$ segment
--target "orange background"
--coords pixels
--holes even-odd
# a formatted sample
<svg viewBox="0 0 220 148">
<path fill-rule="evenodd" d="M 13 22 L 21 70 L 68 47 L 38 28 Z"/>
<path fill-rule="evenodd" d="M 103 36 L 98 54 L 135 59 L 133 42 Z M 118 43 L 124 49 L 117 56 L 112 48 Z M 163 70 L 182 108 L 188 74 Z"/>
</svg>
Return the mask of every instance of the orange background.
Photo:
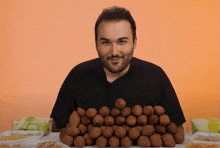
<svg viewBox="0 0 220 148">
<path fill-rule="evenodd" d="M 59 90 L 64 80 L 71 69 L 76 65 L 84 61 L 89 60 L 98 56 L 95 49 L 94 25 L 97 18 L 103 8 L 115 5 L 122 6 L 130 10 L 136 22 L 138 43 L 135 51 L 134 56 L 144 60 L 152 62 L 160 66 L 164 69 L 171 81 L 175 89 L 187 121 L 184 125 L 187 131 L 191 131 L 190 119 L 194 118 L 219 117 L 219 12 L 219 0 L 186 0 L 182 1 L 170 0 L 160 0 L 156 1 L 152 0 L 141 0 L 137 1 L 129 0 L 113 0 L 110 2 L 103 2 L 103 0 L 95 0 L 91 2 L 88 0 L 83 0 L 79 1 L 69 0 L 62 1 L 58 0 L 39 0 L 35 1 L 25 0 L 0 0 L 0 86 L 0 132 L 10 129 L 10 121 L 18 117 L 29 116 L 35 115 L 37 117 L 49 117 L 57 96 Z"/>
</svg>

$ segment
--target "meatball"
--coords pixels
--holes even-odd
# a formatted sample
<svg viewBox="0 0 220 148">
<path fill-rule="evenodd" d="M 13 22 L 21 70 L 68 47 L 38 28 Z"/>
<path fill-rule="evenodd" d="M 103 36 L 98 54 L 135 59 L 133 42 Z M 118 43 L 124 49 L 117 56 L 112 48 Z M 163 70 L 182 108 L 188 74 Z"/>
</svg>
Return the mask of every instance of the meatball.
<svg viewBox="0 0 220 148">
<path fill-rule="evenodd" d="M 142 107 L 139 105 L 135 105 L 132 109 L 132 114 L 135 116 L 140 116 L 142 113 Z"/>
<path fill-rule="evenodd" d="M 170 119 L 169 116 L 168 116 L 164 114 L 165 115 L 161 115 L 159 118 L 159 121 L 160 125 L 168 125 L 170 123 Z"/>
<path fill-rule="evenodd" d="M 149 124 L 156 125 L 158 123 L 159 119 L 159 117 L 157 115 L 153 114 L 149 116 Z"/>
<path fill-rule="evenodd" d="M 76 127 L 70 126 L 72 127 L 68 127 L 66 130 L 66 133 L 70 136 L 75 137 L 79 135 L 80 133 L 80 131 L 78 127 Z"/>
<path fill-rule="evenodd" d="M 86 116 L 86 111 L 83 109 L 79 107 L 77 107 L 77 112 L 80 117 Z"/>
<path fill-rule="evenodd" d="M 105 125 L 101 125 L 103 126 L 100 126 L 102 132 L 106 127 Z"/>
<path fill-rule="evenodd" d="M 93 124 L 96 126 L 101 126 L 103 124 L 104 120 L 104 118 L 100 115 L 99 114 L 95 115 L 95 116 L 92 120 Z"/>
<path fill-rule="evenodd" d="M 137 128 L 133 127 L 128 131 L 128 136 L 132 139 L 136 139 L 140 136 L 140 132 Z"/>
<path fill-rule="evenodd" d="M 94 141 L 93 140 L 90 136 L 89 133 L 87 133 L 83 136 L 85 140 L 87 146 L 93 145 Z"/>
<path fill-rule="evenodd" d="M 118 128 L 118 125 L 113 125 L 112 127 L 114 131 Z"/>
<path fill-rule="evenodd" d="M 61 141 L 63 143 L 69 146 L 71 146 L 73 143 L 73 137 L 68 135 L 64 135 Z"/>
<path fill-rule="evenodd" d="M 175 147 L 175 141 L 172 135 L 173 134 L 167 133 L 163 135 L 162 134 L 162 138 L 161 136 L 163 143 L 163 145 L 167 147 Z"/>
<path fill-rule="evenodd" d="M 121 146 L 124 147 L 130 147 L 132 144 L 132 140 L 127 136 L 125 136 L 125 137 L 121 139 Z"/>
<path fill-rule="evenodd" d="M 60 132 L 59 137 L 62 142 L 63 136 L 67 134 L 66 131 L 66 127 L 64 130 Z"/>
<path fill-rule="evenodd" d="M 114 132 L 112 127 L 106 126 L 108 127 L 105 127 L 102 131 L 102 135 L 107 138 L 109 138 L 113 135 L 113 131 Z"/>
<path fill-rule="evenodd" d="M 100 127 L 96 127 L 94 126 L 91 130 L 89 134 L 90 134 L 90 137 L 94 139 L 99 137 L 101 134 L 101 128 Z"/>
<path fill-rule="evenodd" d="M 103 106 L 99 111 L 100 115 L 102 115 L 104 117 L 108 116 L 110 114 L 110 110 L 107 106 Z"/>
<path fill-rule="evenodd" d="M 74 146 L 77 147 L 84 147 L 86 145 L 86 141 L 85 141 L 84 137 L 80 136 L 78 136 L 74 138 Z"/>
<path fill-rule="evenodd" d="M 121 138 L 125 137 L 126 133 L 126 129 L 124 127 L 118 126 L 115 130 L 114 132 L 115 136 L 119 137 L 117 138 Z"/>
<path fill-rule="evenodd" d="M 136 125 L 135 128 L 136 128 L 140 131 L 141 131 L 143 126 L 139 125 Z"/>
<path fill-rule="evenodd" d="M 151 144 L 152 147 L 161 147 L 163 145 L 161 137 L 159 134 L 154 133 L 154 134 L 149 137 Z"/>
<path fill-rule="evenodd" d="M 68 123 L 66 126 L 66 128 L 71 127 L 71 123 Z"/>
<path fill-rule="evenodd" d="M 147 116 L 149 116 L 153 114 L 154 112 L 154 108 L 153 107 L 149 105 L 150 106 L 145 106 L 143 109 L 143 113 Z"/>
<path fill-rule="evenodd" d="M 102 136 L 101 136 L 96 139 L 96 144 L 99 148 L 100 147 L 104 148 L 107 144 L 108 141 L 106 140 L 108 139 Z"/>
<path fill-rule="evenodd" d="M 167 132 L 170 133 L 175 134 L 177 131 L 177 127 L 175 123 L 170 122 L 166 127 Z"/>
<path fill-rule="evenodd" d="M 115 107 L 120 110 L 122 110 L 126 105 L 126 103 L 124 99 L 119 98 L 119 100 L 118 98 L 115 102 Z"/>
<path fill-rule="evenodd" d="M 147 123 L 147 116 L 145 115 L 140 115 L 137 119 L 137 123 L 142 126 L 146 125 Z"/>
<path fill-rule="evenodd" d="M 131 108 L 127 107 L 126 107 L 122 109 L 121 112 L 121 116 L 126 117 L 130 115 L 131 113 Z"/>
<path fill-rule="evenodd" d="M 122 116 L 118 116 L 117 118 L 116 116 L 116 121 L 114 122 L 118 125 L 123 125 L 124 124 L 126 119 L 124 119 L 126 118 Z"/>
<path fill-rule="evenodd" d="M 161 125 L 155 125 L 155 129 L 156 133 L 161 134 L 162 135 L 166 133 L 166 129 L 165 126 Z"/>
<path fill-rule="evenodd" d="M 113 108 L 110 113 L 111 116 L 115 118 L 120 115 L 120 110 L 116 108 Z"/>
<path fill-rule="evenodd" d="M 113 136 L 109 138 L 109 143 L 110 147 L 118 147 L 120 142 L 119 138 L 115 136 Z"/>
<path fill-rule="evenodd" d="M 126 120 L 127 125 L 132 126 L 136 125 L 136 117 L 132 115 L 129 115 Z"/>
<path fill-rule="evenodd" d="M 80 123 L 86 126 L 89 124 L 90 124 L 91 120 L 89 118 L 85 116 L 81 117 L 81 119 Z"/>
<path fill-rule="evenodd" d="M 93 124 L 89 124 L 87 127 L 87 131 L 89 134 L 94 126 Z"/>
<path fill-rule="evenodd" d="M 185 136 L 184 132 L 178 132 L 174 134 L 173 137 L 175 141 L 176 144 L 180 144 L 184 142 L 185 138 Z"/>
<path fill-rule="evenodd" d="M 69 122 L 71 125 L 72 126 L 77 127 L 79 125 L 80 121 L 80 117 L 76 111 L 73 111 L 69 118 Z"/>
<path fill-rule="evenodd" d="M 154 111 L 157 116 L 161 116 L 161 115 L 165 114 L 165 109 L 161 106 L 154 106 Z"/>
<path fill-rule="evenodd" d="M 177 127 L 177 131 L 175 132 L 183 132 L 184 134 L 184 129 L 183 125 L 181 125 Z"/>
<path fill-rule="evenodd" d="M 131 127 L 125 124 L 121 126 L 124 127 L 126 130 L 127 133 L 131 128 Z"/>
<path fill-rule="evenodd" d="M 138 139 L 137 142 L 138 145 L 142 147 L 150 147 L 151 144 L 149 138 L 146 136 L 141 135 Z"/>
<path fill-rule="evenodd" d="M 86 111 L 86 115 L 89 119 L 93 119 L 91 118 L 95 117 L 96 113 L 97 115 L 97 110 L 94 108 L 90 108 Z"/>
<path fill-rule="evenodd" d="M 115 119 L 114 118 L 110 116 L 106 116 L 104 120 L 105 124 L 105 125 L 110 126 L 114 125 Z"/>
<path fill-rule="evenodd" d="M 87 127 L 85 125 L 81 124 L 79 124 L 78 129 L 79 127 L 80 134 L 83 135 L 87 132 Z"/>
<path fill-rule="evenodd" d="M 142 135 L 147 136 L 149 136 L 153 134 L 154 132 L 155 134 L 155 129 L 153 125 L 146 125 L 144 126 L 143 126 L 141 131 Z"/>
</svg>

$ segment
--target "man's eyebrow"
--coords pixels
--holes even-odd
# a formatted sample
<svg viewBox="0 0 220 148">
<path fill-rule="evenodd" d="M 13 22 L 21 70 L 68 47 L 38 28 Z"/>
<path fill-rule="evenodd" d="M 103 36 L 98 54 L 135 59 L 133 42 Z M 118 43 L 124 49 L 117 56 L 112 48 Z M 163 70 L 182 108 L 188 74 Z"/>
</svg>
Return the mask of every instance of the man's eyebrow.
<svg viewBox="0 0 220 148">
<path fill-rule="evenodd" d="M 130 39 L 128 37 L 122 37 L 117 40 Z"/>
<path fill-rule="evenodd" d="M 100 40 L 110 40 L 105 38 L 104 38 L 100 38 Z"/>
</svg>

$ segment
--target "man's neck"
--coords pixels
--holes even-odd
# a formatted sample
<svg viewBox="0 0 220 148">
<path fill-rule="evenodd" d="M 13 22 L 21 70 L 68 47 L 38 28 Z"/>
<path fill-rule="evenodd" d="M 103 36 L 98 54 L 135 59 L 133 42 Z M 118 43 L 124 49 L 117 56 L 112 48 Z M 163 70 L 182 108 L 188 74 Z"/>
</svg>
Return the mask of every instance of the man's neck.
<svg viewBox="0 0 220 148">
<path fill-rule="evenodd" d="M 106 76 L 108 82 L 111 83 L 120 77 L 126 74 L 128 71 L 130 67 L 130 63 L 124 70 L 118 73 L 113 73 L 109 71 L 104 67 L 104 69 Z"/>
</svg>

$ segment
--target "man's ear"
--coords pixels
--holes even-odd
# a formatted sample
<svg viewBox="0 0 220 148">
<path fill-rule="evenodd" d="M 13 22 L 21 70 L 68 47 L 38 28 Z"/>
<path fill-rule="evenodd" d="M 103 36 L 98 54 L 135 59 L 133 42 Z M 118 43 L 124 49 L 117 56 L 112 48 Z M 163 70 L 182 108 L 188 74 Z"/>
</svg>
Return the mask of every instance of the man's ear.
<svg viewBox="0 0 220 148">
<path fill-rule="evenodd" d="M 134 50 L 136 48 L 137 44 L 137 36 L 135 36 L 134 41 Z"/>
</svg>

